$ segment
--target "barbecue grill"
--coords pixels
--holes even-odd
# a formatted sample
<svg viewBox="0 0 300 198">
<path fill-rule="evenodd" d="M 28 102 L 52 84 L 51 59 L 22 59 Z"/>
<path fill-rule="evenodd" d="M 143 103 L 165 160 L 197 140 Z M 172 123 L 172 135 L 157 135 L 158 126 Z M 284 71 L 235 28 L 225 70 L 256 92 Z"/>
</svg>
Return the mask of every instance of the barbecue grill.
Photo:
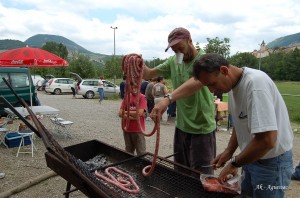
<svg viewBox="0 0 300 198">
<path fill-rule="evenodd" d="M 65 197 L 75 190 L 69 190 L 72 185 L 88 197 L 109 197 L 113 198 L 142 197 L 195 197 L 223 198 L 235 196 L 232 194 L 221 193 L 215 192 L 209 192 L 204 190 L 199 179 L 200 173 L 195 170 L 188 168 L 162 157 L 157 157 L 157 164 L 154 171 L 151 176 L 145 177 L 142 173 L 142 169 L 151 163 L 153 158 L 153 154 L 149 153 L 139 156 L 135 156 L 131 154 L 112 146 L 98 140 L 93 140 L 86 142 L 63 148 L 60 146 L 49 132 L 40 122 L 25 102 L 17 96 L 8 83 L 7 84 L 21 103 L 28 111 L 35 125 L 33 126 L 15 110 L 13 106 L 0 95 L 0 100 L 6 104 L 26 125 L 42 139 L 44 144 L 48 151 L 45 154 L 48 168 L 49 167 L 68 182 L 66 188 Z M 116 167 L 132 176 L 140 188 L 139 194 L 130 194 L 96 177 L 94 173 L 95 170 L 102 171 L 106 168 L 112 166 Z M 100 159 L 97 163 L 87 163 L 95 158 Z M 190 175 L 198 174 L 198 179 Z M 184 173 L 175 170 L 180 168 Z"/>
<path fill-rule="evenodd" d="M 85 162 L 99 155 L 106 156 L 108 164 L 101 164 L 97 167 L 92 169 L 102 170 L 106 167 L 114 166 L 123 171 L 130 174 L 135 180 L 142 191 L 138 194 L 129 194 L 119 189 L 113 185 L 111 185 L 99 180 L 99 185 L 103 187 L 104 194 L 98 194 L 87 186 L 84 186 L 80 178 L 73 174 L 69 167 L 67 166 L 49 152 L 45 153 L 47 164 L 47 166 L 53 170 L 69 182 L 66 193 L 70 193 L 70 183 L 86 195 L 90 197 L 136 197 L 184 197 L 209 197 L 213 198 L 222 197 L 234 197 L 230 194 L 204 191 L 200 180 L 190 176 L 193 174 L 201 175 L 195 170 L 188 168 L 162 157 L 158 157 L 157 164 L 153 173 L 150 177 L 144 177 L 142 174 L 142 168 L 152 163 L 153 154 L 149 153 L 139 156 L 135 156 L 131 154 L 112 146 L 98 140 L 92 140 L 86 142 L 66 147 L 65 150 L 74 156 L 79 161 Z M 174 166 L 180 166 L 181 169 L 185 169 L 185 174 L 174 170 Z"/>
</svg>

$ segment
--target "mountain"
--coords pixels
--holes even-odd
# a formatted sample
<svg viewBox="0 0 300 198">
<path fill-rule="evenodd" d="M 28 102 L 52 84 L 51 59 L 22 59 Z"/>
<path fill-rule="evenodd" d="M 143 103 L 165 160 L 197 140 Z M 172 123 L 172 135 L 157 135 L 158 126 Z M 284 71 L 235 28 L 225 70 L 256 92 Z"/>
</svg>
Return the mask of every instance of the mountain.
<svg viewBox="0 0 300 198">
<path fill-rule="evenodd" d="M 108 55 L 97 53 L 92 52 L 87 50 L 81 46 L 70 40 L 64 37 L 55 35 L 43 34 L 38 34 L 29 38 L 23 42 L 18 40 L 4 39 L 6 40 L 0 40 L 0 51 L 17 48 L 24 47 L 27 45 L 32 47 L 36 47 L 40 48 L 47 42 L 52 42 L 61 43 L 67 47 L 68 51 L 69 51 L 69 56 L 73 56 L 71 52 L 77 52 L 88 56 L 93 60 L 97 62 L 102 62 L 107 60 L 111 58 L 111 55 Z"/>
<path fill-rule="evenodd" d="M 4 39 L 6 40 L 0 40 L 0 51 L 5 50 L 7 50 L 17 48 L 25 47 L 27 45 L 23 42 L 18 40 Z"/>
<path fill-rule="evenodd" d="M 286 47 L 291 46 L 295 44 L 300 43 L 300 33 L 296 33 L 296 34 L 289 35 L 275 39 L 275 40 L 267 44 L 268 49 L 269 48 L 273 48 Z"/>
<path fill-rule="evenodd" d="M 0 52 L 5 50 L 17 48 L 21 47 L 25 47 L 27 45 L 40 48 L 47 42 L 53 42 L 60 43 L 64 44 L 67 48 L 69 52 L 78 52 L 82 54 L 87 55 L 93 60 L 97 62 L 102 62 L 107 60 L 111 58 L 111 55 L 107 55 L 103 54 L 95 53 L 87 50 L 81 46 L 70 40 L 64 37 L 55 35 L 43 34 L 38 34 L 29 38 L 23 42 L 18 40 L 4 39 L 6 40 L 0 40 Z M 267 47 L 270 48 L 286 47 L 291 46 L 297 43 L 300 43 L 300 33 L 296 33 L 296 34 L 289 35 L 276 39 L 273 41 L 267 44 Z M 69 53 L 70 56 L 72 56 L 72 53 Z"/>
</svg>

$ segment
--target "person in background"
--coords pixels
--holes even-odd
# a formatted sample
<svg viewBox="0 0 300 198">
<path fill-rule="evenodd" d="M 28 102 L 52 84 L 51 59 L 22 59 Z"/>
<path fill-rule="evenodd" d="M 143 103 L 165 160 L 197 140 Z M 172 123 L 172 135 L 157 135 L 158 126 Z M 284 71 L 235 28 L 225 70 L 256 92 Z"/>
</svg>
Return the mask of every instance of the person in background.
<svg viewBox="0 0 300 198">
<path fill-rule="evenodd" d="M 164 98 L 168 93 L 167 87 L 165 86 L 165 82 L 163 77 L 161 76 L 156 78 L 156 82 L 152 89 L 152 94 L 154 97 L 154 104 L 157 104 L 164 99 Z M 170 124 L 166 121 L 168 121 L 168 117 L 167 112 L 166 110 L 161 116 L 162 116 L 162 120 L 161 124 L 165 124 L 164 125 Z"/>
<path fill-rule="evenodd" d="M 78 93 L 78 88 L 81 82 L 81 80 L 76 79 L 75 81 L 76 81 L 75 90 L 76 96 Z"/>
<path fill-rule="evenodd" d="M 193 64 L 205 52 L 202 50 L 197 51 L 194 45 L 189 31 L 184 28 L 180 27 L 172 30 L 168 37 L 168 45 L 165 51 L 171 48 L 175 54 L 167 59 L 165 62 L 153 68 L 151 68 L 144 66 L 143 78 L 148 79 L 160 76 L 170 76 L 174 90 L 169 94 L 159 103 L 155 105 L 150 116 L 155 121 L 161 118 L 157 115 L 161 115 L 166 110 L 170 104 L 176 101 L 176 106 L 177 110 L 176 117 L 176 124 L 174 136 L 174 153 L 177 153 L 174 157 L 175 162 L 194 169 L 206 174 L 213 174 L 214 170 L 212 167 L 202 167 L 209 164 L 216 157 L 216 143 L 215 130 L 216 128 L 213 97 L 207 87 L 203 87 L 201 83 L 193 78 L 191 74 Z M 185 172 L 179 166 L 175 166 L 175 170 Z M 199 175 L 192 175 L 195 177 L 199 178 Z"/>
<path fill-rule="evenodd" d="M 141 85 L 140 91 L 144 96 L 145 94 L 145 93 L 148 83 L 149 85 L 149 80 L 147 79 L 143 81 Z"/>
<path fill-rule="evenodd" d="M 104 84 L 102 80 L 104 79 L 103 76 L 100 76 L 98 83 L 98 87 L 99 97 L 99 102 L 101 103 L 105 96 L 104 95 Z"/>
<path fill-rule="evenodd" d="M 119 113 L 119 117 L 123 118 L 122 119 L 122 123 L 123 129 L 126 125 L 126 120 L 129 113 L 129 115 L 130 121 L 127 130 L 126 128 L 123 132 L 125 144 L 125 150 L 130 153 L 134 154 L 135 150 L 138 156 L 145 153 L 146 151 L 146 146 L 144 134 L 142 132 L 138 124 L 137 118 L 139 117 L 141 126 L 143 131 L 145 131 L 145 121 L 144 112 L 147 111 L 147 102 L 145 96 L 142 94 L 137 95 L 138 86 L 131 84 L 130 83 L 131 89 L 130 97 L 129 101 L 130 105 L 129 109 L 125 109 L 124 116 L 123 115 L 123 110 L 124 104 L 126 108 L 128 104 L 125 104 L 125 99 L 123 99 L 121 105 Z M 137 106 L 137 100 L 139 97 L 139 106 Z"/>
<path fill-rule="evenodd" d="M 291 177 L 292 180 L 300 180 L 300 160 L 297 166 L 296 165 L 294 172 Z"/>
<path fill-rule="evenodd" d="M 221 100 L 219 101 L 223 101 L 223 93 L 219 91 L 215 91 L 214 94 L 214 96 L 218 98 L 219 99 Z"/>
<path fill-rule="evenodd" d="M 153 78 L 149 80 L 150 82 L 148 84 L 146 88 L 145 95 L 145 96 L 147 100 L 147 107 L 148 111 L 147 115 L 146 120 L 151 120 L 151 118 L 149 116 L 152 111 L 152 110 L 154 106 L 154 97 L 152 91 L 153 87 L 156 82 L 156 80 L 157 79 Z"/>
<path fill-rule="evenodd" d="M 176 117 L 176 101 L 172 103 L 168 106 L 167 111 L 168 117 Z"/>
<path fill-rule="evenodd" d="M 223 101 L 223 93 L 219 91 L 215 91 L 214 94 L 215 100 L 218 99 L 220 99 L 220 101 Z M 221 126 L 220 125 L 219 121 L 224 119 L 222 118 L 224 117 L 222 117 L 220 112 L 217 110 L 216 111 L 216 118 L 215 116 L 217 126 Z M 218 108 L 217 105 L 219 104 L 216 104 L 216 108 Z"/>
<path fill-rule="evenodd" d="M 126 84 L 126 75 L 123 75 L 123 80 L 120 84 L 120 95 L 121 99 L 124 99 Z"/>
<path fill-rule="evenodd" d="M 222 183 L 226 181 L 230 175 L 237 175 L 238 168 L 242 167 L 242 172 L 245 177 L 242 181 L 241 187 L 242 195 L 251 197 L 278 198 L 283 198 L 286 190 L 290 184 L 293 167 L 292 151 L 293 143 L 293 133 L 291 127 L 287 108 L 283 99 L 275 84 L 267 74 L 259 70 L 246 67 L 240 68 L 232 65 L 222 56 L 218 54 L 213 53 L 202 55 L 200 59 L 196 61 L 193 67 L 193 76 L 203 84 L 209 88 L 211 92 L 220 91 L 224 93 L 228 92 L 229 100 L 229 108 L 234 120 L 234 127 L 227 148 L 211 162 L 217 168 L 223 167 L 226 162 L 230 160 L 222 170 L 219 175 L 219 179 Z M 238 146 L 241 150 L 239 154 L 235 155 L 234 154 Z M 273 190 L 267 190 L 272 186 Z"/>
<path fill-rule="evenodd" d="M 72 86 L 71 87 L 73 98 L 73 99 L 76 98 L 76 89 L 78 81 L 79 80 L 75 79 Z"/>
</svg>

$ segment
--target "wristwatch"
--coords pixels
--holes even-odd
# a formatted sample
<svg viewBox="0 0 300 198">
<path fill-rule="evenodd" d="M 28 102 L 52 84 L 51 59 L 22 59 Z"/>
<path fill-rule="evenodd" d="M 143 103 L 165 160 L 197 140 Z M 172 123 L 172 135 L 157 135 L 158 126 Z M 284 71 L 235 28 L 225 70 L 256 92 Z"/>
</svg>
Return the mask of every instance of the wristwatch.
<svg viewBox="0 0 300 198">
<path fill-rule="evenodd" d="M 232 166 L 236 167 L 237 168 L 241 167 L 236 161 L 236 156 L 233 156 L 230 161 Z"/>
<path fill-rule="evenodd" d="M 169 104 L 173 103 L 173 99 L 171 95 L 169 94 L 165 95 L 164 97 L 169 99 Z"/>
</svg>

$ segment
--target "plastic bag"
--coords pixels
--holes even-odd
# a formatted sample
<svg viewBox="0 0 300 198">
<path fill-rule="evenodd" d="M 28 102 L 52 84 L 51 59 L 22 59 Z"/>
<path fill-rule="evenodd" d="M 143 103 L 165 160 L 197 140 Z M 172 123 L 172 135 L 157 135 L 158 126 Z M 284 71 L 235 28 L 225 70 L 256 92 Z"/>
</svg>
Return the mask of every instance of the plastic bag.
<svg viewBox="0 0 300 198">
<path fill-rule="evenodd" d="M 202 183 L 204 189 L 208 191 L 219 192 L 229 193 L 236 194 L 240 194 L 241 192 L 241 184 L 242 176 L 237 175 L 228 180 L 223 184 L 220 183 L 217 176 L 205 174 L 201 174 L 200 177 L 200 179 Z"/>
</svg>

